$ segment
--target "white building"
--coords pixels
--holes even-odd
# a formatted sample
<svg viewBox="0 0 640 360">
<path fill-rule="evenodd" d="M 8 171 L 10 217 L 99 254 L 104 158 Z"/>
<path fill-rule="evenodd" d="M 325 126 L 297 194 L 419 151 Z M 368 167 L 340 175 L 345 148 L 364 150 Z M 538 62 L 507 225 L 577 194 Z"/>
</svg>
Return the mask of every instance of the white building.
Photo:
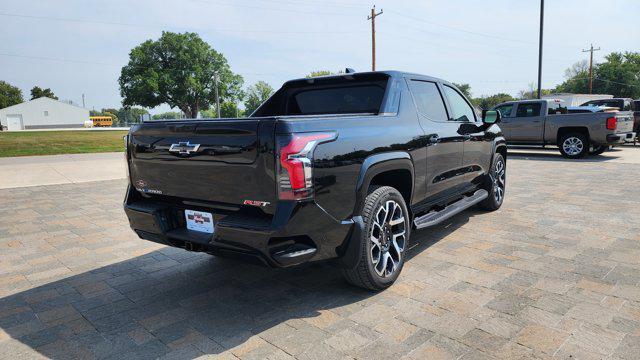
<svg viewBox="0 0 640 360">
<path fill-rule="evenodd" d="M 80 127 L 83 127 L 84 123 L 89 120 L 89 110 L 73 105 L 45 97 L 41 97 L 33 100 L 11 106 L 0 110 L 0 123 L 3 129 L 12 131 L 17 130 Z"/>
<path fill-rule="evenodd" d="M 557 94 L 543 95 L 542 98 L 545 99 L 558 99 L 563 100 L 562 106 L 579 106 L 586 102 L 593 100 L 611 99 L 614 95 L 602 94 L 584 94 L 562 93 L 555 93 Z"/>
</svg>

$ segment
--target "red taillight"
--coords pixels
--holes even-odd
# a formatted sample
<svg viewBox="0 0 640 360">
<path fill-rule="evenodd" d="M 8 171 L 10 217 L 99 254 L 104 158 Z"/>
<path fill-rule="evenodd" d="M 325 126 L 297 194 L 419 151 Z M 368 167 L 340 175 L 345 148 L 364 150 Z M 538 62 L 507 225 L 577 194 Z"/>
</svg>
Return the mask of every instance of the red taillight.
<svg viewBox="0 0 640 360">
<path fill-rule="evenodd" d="M 331 132 L 323 132 L 321 133 L 295 133 L 278 137 L 279 150 L 278 159 L 278 172 L 279 194 L 280 199 L 295 200 L 305 199 L 311 197 L 313 193 L 312 170 L 312 157 L 315 146 L 320 143 L 335 139 L 335 133 Z"/>
<path fill-rule="evenodd" d="M 615 117 L 611 117 L 606 119 L 606 128 L 609 130 L 616 130 L 617 124 L 617 118 Z"/>
</svg>

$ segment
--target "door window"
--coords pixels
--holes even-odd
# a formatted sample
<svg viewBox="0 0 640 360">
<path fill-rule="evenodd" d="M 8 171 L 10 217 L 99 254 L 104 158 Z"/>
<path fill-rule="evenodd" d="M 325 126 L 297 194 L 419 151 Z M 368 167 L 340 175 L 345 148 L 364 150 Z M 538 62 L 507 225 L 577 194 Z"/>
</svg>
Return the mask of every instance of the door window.
<svg viewBox="0 0 640 360">
<path fill-rule="evenodd" d="M 518 105 L 518 106 L 516 114 L 516 117 L 533 117 L 540 116 L 541 103 L 522 103 Z"/>
<path fill-rule="evenodd" d="M 445 85 L 444 87 L 444 91 L 447 98 L 451 107 L 452 117 L 450 120 L 463 122 L 470 121 L 472 122 L 476 120 L 475 113 L 473 109 L 458 91 L 449 86 Z"/>
<path fill-rule="evenodd" d="M 507 104 L 509 105 L 504 105 L 496 108 L 500 113 L 501 117 L 505 118 L 513 116 L 512 115 L 512 113 L 514 105 L 512 104 Z"/>
<path fill-rule="evenodd" d="M 447 116 L 446 109 L 444 105 L 443 99 L 435 83 L 424 81 L 413 80 L 410 82 L 411 92 L 413 93 L 418 111 L 429 119 L 441 121 L 447 121 Z"/>
</svg>

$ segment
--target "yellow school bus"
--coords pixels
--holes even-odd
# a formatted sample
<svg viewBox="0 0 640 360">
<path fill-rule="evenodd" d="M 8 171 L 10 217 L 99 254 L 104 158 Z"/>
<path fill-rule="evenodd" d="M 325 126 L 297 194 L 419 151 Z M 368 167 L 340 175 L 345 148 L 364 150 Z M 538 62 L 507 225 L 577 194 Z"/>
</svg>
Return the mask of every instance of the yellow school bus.
<svg viewBox="0 0 640 360">
<path fill-rule="evenodd" d="M 114 124 L 113 123 L 112 117 L 108 116 L 90 116 L 90 120 L 92 121 L 94 127 L 110 127 Z"/>
</svg>

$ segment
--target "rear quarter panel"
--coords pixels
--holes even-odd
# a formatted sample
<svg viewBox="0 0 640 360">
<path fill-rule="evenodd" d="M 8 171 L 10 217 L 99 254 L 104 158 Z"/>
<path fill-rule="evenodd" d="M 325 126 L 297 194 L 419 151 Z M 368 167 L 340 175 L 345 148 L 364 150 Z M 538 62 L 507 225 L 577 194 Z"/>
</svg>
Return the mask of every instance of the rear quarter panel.
<svg viewBox="0 0 640 360">
<path fill-rule="evenodd" d="M 606 142 L 606 135 L 615 131 L 606 130 L 606 119 L 613 115 L 610 113 L 578 113 L 574 114 L 548 115 L 545 121 L 545 142 L 553 144 L 557 143 L 558 139 L 558 130 L 564 127 L 582 127 L 588 130 L 590 139 L 595 142 L 600 143 Z"/>
<path fill-rule="evenodd" d="M 356 190 L 361 169 L 365 159 L 373 155 L 390 152 L 406 152 L 415 166 L 415 174 L 426 173 L 426 143 L 421 145 L 424 135 L 409 95 L 405 88 L 401 95 L 399 112 L 395 115 L 338 116 L 306 119 L 286 118 L 279 119 L 276 128 L 276 133 L 327 131 L 334 131 L 338 134 L 336 140 L 318 145 L 314 152 L 314 179 L 316 203 L 337 220 L 345 220 L 352 217 L 356 208 L 357 197 Z M 414 189 L 414 198 L 426 190 L 418 184 Z"/>
</svg>

